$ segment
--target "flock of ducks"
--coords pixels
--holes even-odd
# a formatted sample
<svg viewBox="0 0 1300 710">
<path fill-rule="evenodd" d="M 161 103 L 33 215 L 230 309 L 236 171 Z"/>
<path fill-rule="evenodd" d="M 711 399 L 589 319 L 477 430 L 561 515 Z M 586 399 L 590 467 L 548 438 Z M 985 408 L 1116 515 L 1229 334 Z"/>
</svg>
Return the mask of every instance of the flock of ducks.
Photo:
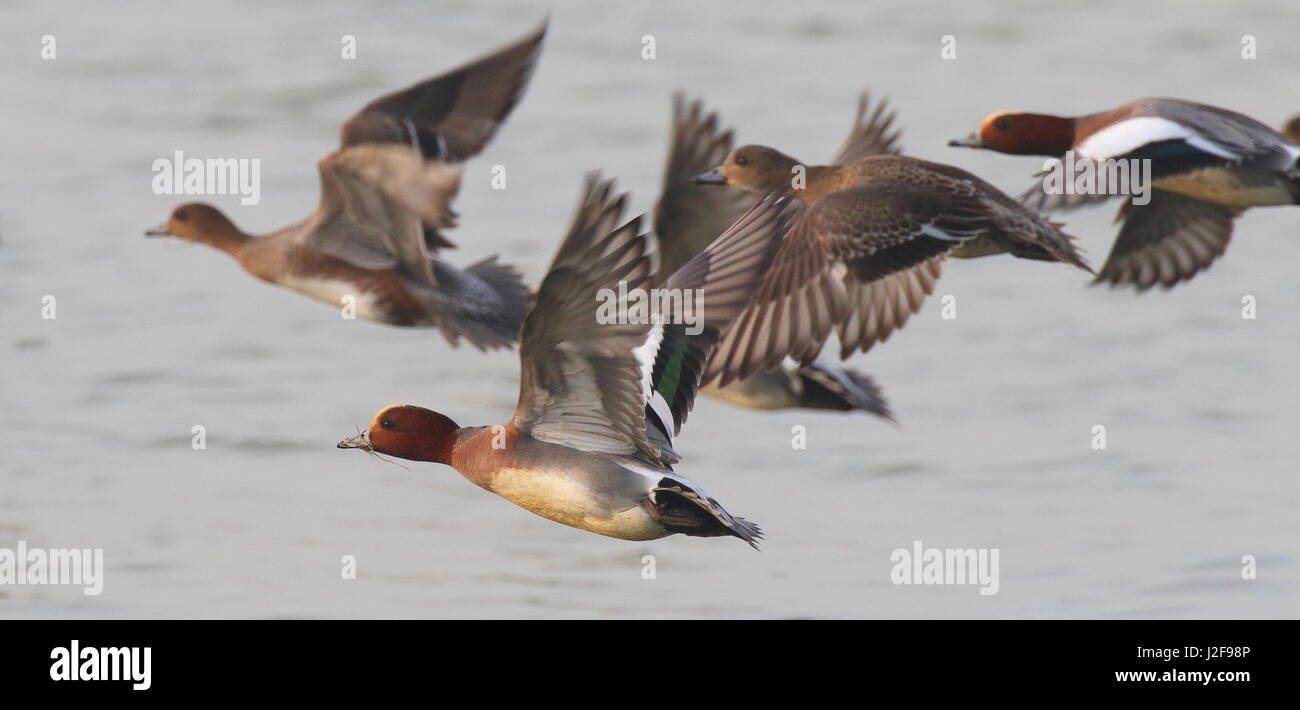
<svg viewBox="0 0 1300 710">
<path fill-rule="evenodd" d="M 650 223 L 624 214 L 626 198 L 606 179 L 589 175 L 571 224 L 541 285 L 532 293 L 517 272 L 493 257 L 461 269 L 444 261 L 462 163 L 482 151 L 521 97 L 538 58 L 546 27 L 474 63 L 372 101 L 343 125 L 339 150 L 320 160 L 321 205 L 307 219 L 262 237 L 245 233 L 214 206 L 181 204 L 152 235 L 170 235 L 226 251 L 250 274 L 337 307 L 352 295 L 360 318 L 398 326 L 437 328 L 454 346 L 463 338 L 480 350 L 518 346 L 522 367 L 518 406 L 508 424 L 464 428 L 445 415 L 412 405 L 390 405 L 376 414 L 367 429 L 337 446 L 450 465 L 473 483 L 549 520 L 612 537 L 641 541 L 671 535 L 734 536 L 756 547 L 762 532 L 676 472 L 675 438 L 700 391 L 747 408 L 859 410 L 892 417 L 874 381 L 821 355 L 833 330 L 841 346 L 840 360 L 883 341 L 904 325 L 932 292 L 946 258 L 977 258 L 1001 254 L 1092 270 L 1060 226 L 1039 211 L 1075 207 L 1117 195 L 1052 195 L 1037 187 L 1018 200 L 962 169 L 901 155 L 893 112 L 863 95 L 847 140 L 826 165 L 806 164 L 772 147 L 733 144 L 732 132 L 699 102 L 674 98 L 672 137 L 663 186 Z M 1149 205 L 1123 204 L 1118 238 L 1096 281 L 1144 289 L 1186 281 L 1223 254 L 1236 216 L 1250 206 L 1300 204 L 1300 118 L 1292 121 L 1290 137 L 1232 111 L 1174 99 L 1142 99 L 1115 109 L 1076 118 L 1017 112 L 994 112 L 969 137 L 950 144 L 1010 154 L 1151 160 L 1154 191 Z M 702 329 L 666 321 L 598 323 L 596 293 L 623 289 L 695 289 L 704 294 Z"/>
</svg>

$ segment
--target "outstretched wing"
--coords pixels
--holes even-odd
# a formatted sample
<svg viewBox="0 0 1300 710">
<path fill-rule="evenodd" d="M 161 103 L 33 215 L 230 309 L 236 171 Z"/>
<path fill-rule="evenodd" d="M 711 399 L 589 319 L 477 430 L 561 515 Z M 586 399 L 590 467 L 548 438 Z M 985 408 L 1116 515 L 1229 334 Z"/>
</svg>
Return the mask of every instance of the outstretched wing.
<svg viewBox="0 0 1300 710">
<path fill-rule="evenodd" d="M 660 247 L 658 272 L 666 278 L 710 244 L 758 200 L 744 191 L 694 184 L 691 179 L 722 164 L 733 143 L 731 130 L 721 126 L 716 113 L 706 112 L 699 99 L 687 103 L 681 93 L 673 96 L 673 117 L 672 134 L 660 197 L 654 209 L 654 228 Z"/>
<path fill-rule="evenodd" d="M 856 351 L 866 352 L 877 343 L 886 341 L 895 331 L 903 327 L 909 318 L 919 311 L 925 300 L 933 291 L 941 272 L 946 255 L 939 255 L 911 268 L 896 272 L 874 281 L 865 282 L 851 276 L 846 277 L 845 286 L 848 296 L 848 315 L 837 324 L 836 331 L 840 346 L 840 357 L 845 360 Z"/>
<path fill-rule="evenodd" d="M 429 251 L 423 235 L 422 223 L 442 213 L 458 189 L 460 172 L 458 167 L 446 163 L 426 162 L 411 148 L 393 145 L 362 145 L 341 150 L 322 159 L 318 164 L 321 186 L 321 206 L 298 233 L 304 247 L 342 259 L 361 268 L 374 269 L 394 268 L 408 278 L 432 287 L 435 283 Z"/>
<path fill-rule="evenodd" d="M 399 144 L 412 148 L 427 160 L 460 163 L 479 153 L 491 139 L 522 96 L 536 63 L 547 28 L 545 24 L 536 32 L 493 54 L 451 71 L 372 101 L 346 121 L 340 129 L 341 149 L 366 144 Z M 429 251 L 456 247 L 438 229 L 456 227 L 456 214 L 448 201 L 442 213 L 426 221 L 423 230 L 426 247 Z"/>
<path fill-rule="evenodd" d="M 680 432 L 700 387 L 706 364 L 723 334 L 735 319 L 749 304 L 764 275 L 771 267 L 783 235 L 787 233 L 799 207 L 792 201 L 769 196 L 761 200 L 699 254 L 667 279 L 666 294 L 694 307 L 682 309 L 683 316 L 674 311 L 666 322 L 655 326 L 648 344 L 652 357 L 645 359 L 650 375 L 647 392 L 649 430 L 653 438 L 661 435 L 671 449 L 673 437 Z"/>
<path fill-rule="evenodd" d="M 480 152 L 520 99 L 536 63 L 547 28 L 544 24 L 540 29 L 512 45 L 457 69 L 374 100 L 343 124 L 341 131 L 341 146 L 345 148 L 364 143 L 398 143 L 414 147 L 427 159 L 460 162 Z"/>
<path fill-rule="evenodd" d="M 901 147 L 897 144 L 900 134 L 900 130 L 891 130 L 896 114 L 888 105 L 888 100 L 882 100 L 875 105 L 875 109 L 868 114 L 871 105 L 869 93 L 864 91 L 860 96 L 857 112 L 850 132 L 844 143 L 833 158 L 831 164 L 841 166 L 850 164 L 866 157 L 887 154 L 901 154 Z"/>
<path fill-rule="evenodd" d="M 1188 279 L 1211 265 L 1226 249 L 1238 211 L 1160 190 L 1153 190 L 1149 205 L 1135 206 L 1129 201 L 1124 202 L 1117 217 L 1123 224 L 1106 262 L 1094 282 L 1115 285 L 1131 284 L 1141 291 L 1147 290 L 1158 283 L 1166 288 Z"/>
<path fill-rule="evenodd" d="M 645 439 L 641 366 L 633 351 L 646 341 L 650 323 L 619 323 L 618 313 L 600 309 L 602 296 L 607 304 L 620 290 L 646 289 L 653 275 L 648 240 L 637 217 L 620 226 L 627 195 L 612 196 L 613 182 L 590 175 L 572 225 L 538 290 L 537 299 L 522 328 L 520 354 L 522 369 L 520 397 L 513 422 L 520 430 L 536 438 L 582 450 L 656 460 L 657 456 Z"/>
<path fill-rule="evenodd" d="M 799 216 L 753 300 L 726 334 L 704 375 L 705 383 L 720 377 L 719 386 L 777 365 L 787 356 L 806 364 L 818 355 L 832 328 L 847 321 L 853 308 L 861 321 L 880 318 L 871 310 L 886 307 L 869 292 L 856 288 L 919 267 L 912 277 L 897 277 L 888 289 L 905 289 L 909 309 L 937 275 L 937 260 L 963 241 L 976 237 L 990 226 L 985 207 L 973 189 L 966 192 L 940 192 L 896 181 L 848 189 L 826 196 Z M 896 316 L 889 327 L 872 326 L 870 343 L 902 323 Z"/>
<path fill-rule="evenodd" d="M 590 178 L 572 226 L 538 292 L 537 302 L 524 323 L 520 353 L 522 368 L 521 394 L 513 422 L 519 430 L 539 439 L 587 451 L 632 457 L 651 465 L 665 467 L 678 459 L 662 432 L 680 425 L 658 422 L 648 437 L 646 411 L 655 399 L 677 403 L 660 409 L 671 419 L 688 411 L 709 345 L 747 301 L 770 262 L 784 225 L 782 205 L 774 199 L 763 202 L 666 282 L 668 292 L 692 293 L 691 313 L 660 312 L 668 322 L 654 322 L 649 311 L 633 309 L 633 300 L 653 297 L 648 235 L 641 231 L 639 217 L 619 226 L 626 196 L 611 197 L 612 182 Z"/>
</svg>

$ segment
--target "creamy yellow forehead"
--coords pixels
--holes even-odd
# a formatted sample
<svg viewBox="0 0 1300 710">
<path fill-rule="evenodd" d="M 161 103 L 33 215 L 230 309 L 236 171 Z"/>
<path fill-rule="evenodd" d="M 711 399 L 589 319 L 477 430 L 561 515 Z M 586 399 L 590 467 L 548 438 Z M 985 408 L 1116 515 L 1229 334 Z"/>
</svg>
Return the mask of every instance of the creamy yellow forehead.
<svg viewBox="0 0 1300 710">
<path fill-rule="evenodd" d="M 1002 117 L 1016 114 L 1023 112 L 1017 111 L 999 111 L 991 114 L 984 118 L 980 125 L 980 131 L 981 133 L 990 127 L 993 122 Z"/>
<path fill-rule="evenodd" d="M 393 410 L 409 406 L 404 404 L 390 404 L 379 411 L 372 419 L 371 428 L 377 427 L 381 419 L 388 415 Z"/>
</svg>

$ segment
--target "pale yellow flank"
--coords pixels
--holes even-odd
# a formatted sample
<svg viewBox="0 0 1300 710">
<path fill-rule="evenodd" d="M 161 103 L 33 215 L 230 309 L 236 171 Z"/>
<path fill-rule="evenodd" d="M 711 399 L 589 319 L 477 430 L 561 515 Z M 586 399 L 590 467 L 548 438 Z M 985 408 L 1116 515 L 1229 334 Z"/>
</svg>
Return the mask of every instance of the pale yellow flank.
<svg viewBox="0 0 1300 710">
<path fill-rule="evenodd" d="M 1244 181 L 1236 170 L 1224 168 L 1209 168 L 1181 175 L 1171 176 L 1154 181 L 1153 187 L 1230 208 L 1245 208 L 1255 206 L 1286 205 L 1292 204 L 1293 199 L 1289 191 L 1280 184 L 1261 184 Z"/>
<path fill-rule="evenodd" d="M 495 473 L 490 490 L 517 505 L 537 515 L 568 526 L 626 540 L 649 540 L 667 536 L 670 532 L 652 518 L 644 506 L 639 504 L 605 517 L 592 513 L 602 508 L 590 490 L 572 478 L 524 469 L 504 468 Z"/>
</svg>

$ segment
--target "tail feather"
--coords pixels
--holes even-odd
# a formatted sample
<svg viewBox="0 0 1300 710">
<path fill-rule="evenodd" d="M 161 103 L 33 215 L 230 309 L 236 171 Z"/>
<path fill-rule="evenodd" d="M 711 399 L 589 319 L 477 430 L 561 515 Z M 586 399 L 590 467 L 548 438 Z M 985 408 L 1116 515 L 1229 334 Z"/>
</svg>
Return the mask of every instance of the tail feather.
<svg viewBox="0 0 1300 710">
<path fill-rule="evenodd" d="M 990 186 L 991 193 L 986 196 L 985 203 L 994 226 L 990 236 L 1018 258 L 1065 262 L 1091 273 L 1095 273 L 1080 254 L 1074 243 L 1075 239 L 1061 230 L 1064 225 L 1050 220 L 1040 213 L 1029 208 Z"/>
<path fill-rule="evenodd" d="M 651 499 L 645 503 L 650 514 L 670 531 L 696 537 L 734 536 L 744 541 L 757 550 L 759 541 L 763 539 L 762 529 L 751 521 L 728 513 L 718 502 L 684 479 L 666 475 L 652 491 Z"/>
<path fill-rule="evenodd" d="M 871 377 L 847 368 L 843 368 L 818 360 L 799 368 L 798 373 L 803 387 L 799 407 L 844 411 L 859 410 L 874 414 L 891 422 L 896 420 L 880 387 Z"/>
<path fill-rule="evenodd" d="M 1095 273 L 1082 255 L 1082 249 L 1077 246 L 1077 238 L 1063 231 L 1065 224 L 1060 222 L 1046 221 L 1051 230 L 1051 236 L 1045 239 L 1053 250 L 1057 252 L 1058 259 L 1082 269 L 1090 273 Z"/>
<path fill-rule="evenodd" d="M 452 345 L 457 345 L 461 336 L 481 350 L 512 347 L 517 341 L 522 324 L 529 308 L 529 294 L 520 274 L 508 265 L 499 263 L 494 255 L 469 266 L 462 273 L 438 260 L 434 262 L 440 305 L 440 312 L 436 325 Z"/>
<path fill-rule="evenodd" d="M 743 540 L 756 550 L 760 549 L 758 544 L 764 537 L 762 530 L 757 524 L 745 518 L 737 516 L 732 516 L 732 521 L 734 526 L 730 534 Z"/>
<path fill-rule="evenodd" d="M 1034 229 L 1018 232 L 1010 232 L 1004 236 L 1008 249 L 1013 256 L 1026 259 L 1048 261 L 1058 261 L 1072 265 L 1091 273 L 1095 273 L 1075 245 L 1076 238 L 1062 231 L 1063 224 L 1044 220 L 1039 224 L 1033 224 Z M 1031 239 L 1025 239 L 1022 234 L 1032 234 Z"/>
</svg>

